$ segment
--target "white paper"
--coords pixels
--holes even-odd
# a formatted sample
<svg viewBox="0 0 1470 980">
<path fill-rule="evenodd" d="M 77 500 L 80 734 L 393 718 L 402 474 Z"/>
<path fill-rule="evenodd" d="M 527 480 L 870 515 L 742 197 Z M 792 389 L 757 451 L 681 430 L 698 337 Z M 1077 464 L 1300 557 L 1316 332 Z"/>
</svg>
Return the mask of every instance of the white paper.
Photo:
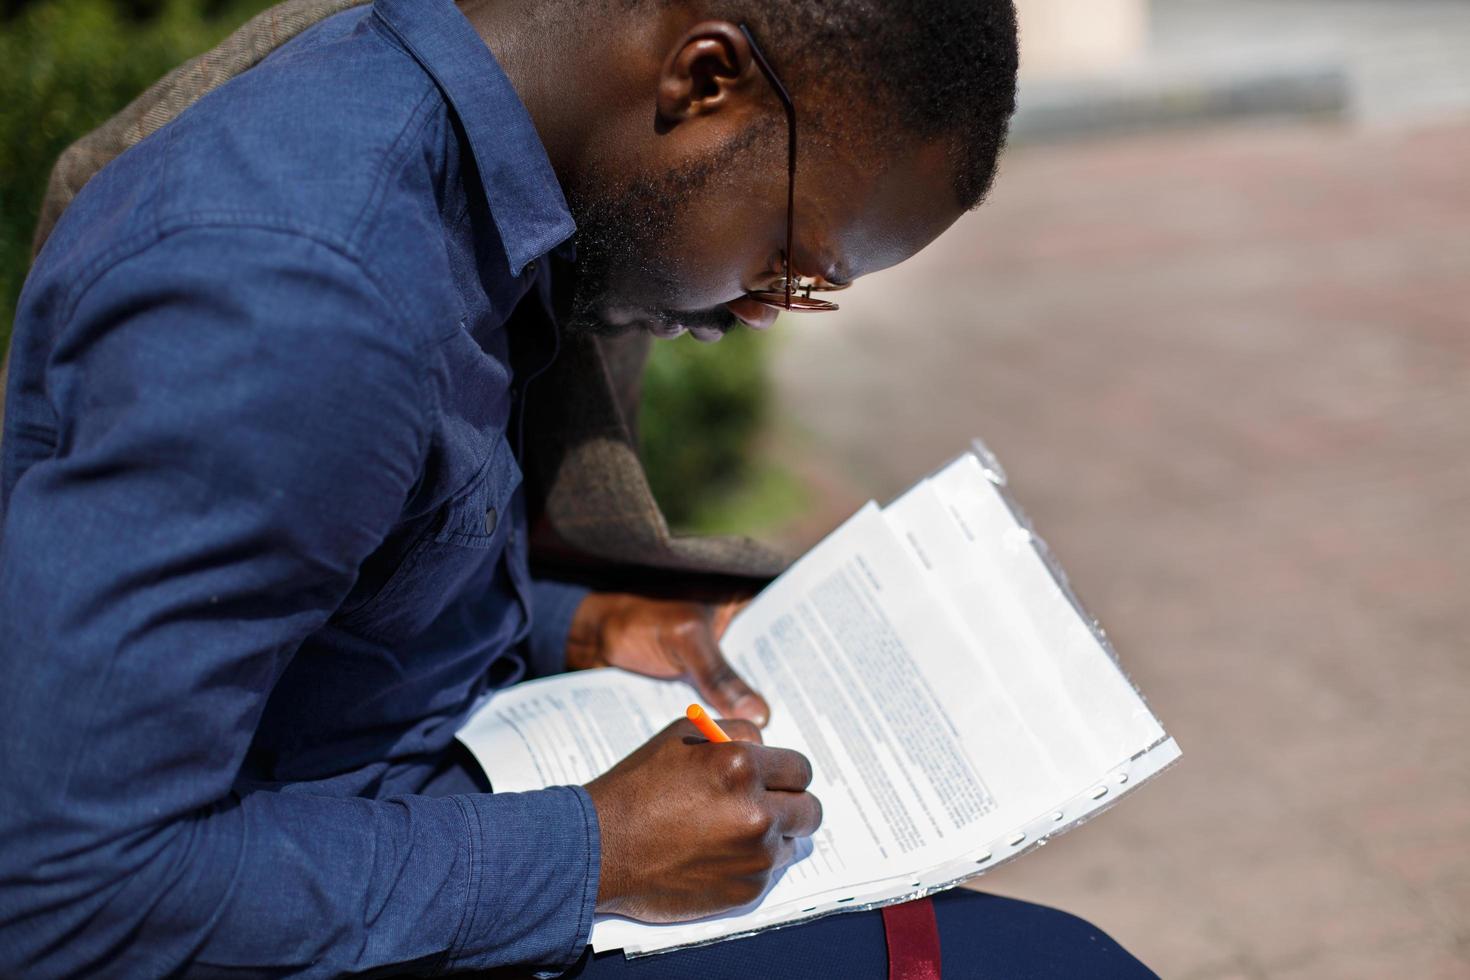
<svg viewBox="0 0 1470 980">
<path fill-rule="evenodd" d="M 870 503 L 771 585 L 732 623 L 721 644 L 729 661 L 772 705 L 765 742 L 803 751 L 814 765 L 813 791 L 824 803 L 824 824 L 757 904 L 690 924 L 653 925 L 600 916 L 591 933 L 594 948 L 646 953 L 725 938 L 823 913 L 893 901 L 979 873 L 1086 817 L 1177 757 L 1179 752 L 1057 582 L 975 456 L 967 454 L 881 511 Z M 496 694 L 459 733 L 501 792 L 589 782 L 674 719 L 697 697 L 688 686 L 611 671 L 590 671 L 526 683 Z"/>
</svg>

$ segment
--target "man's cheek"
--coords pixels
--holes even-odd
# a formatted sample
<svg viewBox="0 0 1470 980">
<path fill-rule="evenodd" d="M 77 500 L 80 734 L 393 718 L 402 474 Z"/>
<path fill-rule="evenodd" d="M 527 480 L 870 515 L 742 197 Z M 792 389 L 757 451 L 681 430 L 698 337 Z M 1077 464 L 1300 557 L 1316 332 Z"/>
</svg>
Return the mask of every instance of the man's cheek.
<svg viewBox="0 0 1470 980">
<path fill-rule="evenodd" d="M 673 228 L 667 242 L 669 250 L 662 263 L 673 275 L 672 294 L 664 305 L 683 310 L 701 310 L 718 306 L 745 294 L 744 271 L 758 251 L 748 240 L 748 230 L 735 225 L 698 218 Z"/>
</svg>

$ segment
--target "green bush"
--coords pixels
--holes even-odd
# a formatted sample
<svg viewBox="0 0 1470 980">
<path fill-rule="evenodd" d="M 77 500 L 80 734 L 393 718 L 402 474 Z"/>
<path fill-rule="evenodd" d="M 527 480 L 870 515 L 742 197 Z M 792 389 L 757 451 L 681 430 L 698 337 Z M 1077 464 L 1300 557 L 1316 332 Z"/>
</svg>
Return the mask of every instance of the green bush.
<svg viewBox="0 0 1470 980">
<path fill-rule="evenodd" d="M 173 67 L 213 45 L 255 12 L 269 5 L 268 0 L 237 0 L 222 5 L 191 0 L 166 0 L 140 8 L 107 0 L 39 0 L 0 23 L 0 344 L 8 342 L 16 301 L 29 264 L 31 239 L 51 164 L 67 145 L 105 120 Z"/>
<path fill-rule="evenodd" d="M 743 329 L 733 332 L 716 345 L 705 345 L 687 336 L 671 341 L 656 342 L 645 373 L 640 421 L 640 447 L 653 491 L 671 523 L 679 526 L 703 527 L 711 522 L 710 511 L 728 497 L 731 490 L 752 475 L 748 464 L 753 442 L 766 421 L 769 390 L 764 354 L 768 339 Z"/>
</svg>

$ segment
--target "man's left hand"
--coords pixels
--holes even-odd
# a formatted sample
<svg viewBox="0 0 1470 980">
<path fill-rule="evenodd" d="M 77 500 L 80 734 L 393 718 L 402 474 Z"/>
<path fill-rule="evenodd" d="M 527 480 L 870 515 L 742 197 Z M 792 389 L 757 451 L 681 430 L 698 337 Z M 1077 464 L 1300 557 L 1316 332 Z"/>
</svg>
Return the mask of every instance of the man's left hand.
<svg viewBox="0 0 1470 980">
<path fill-rule="evenodd" d="M 732 618 L 749 600 L 744 598 L 717 603 L 656 599 L 625 593 L 591 593 L 579 606 L 571 624 L 567 646 L 567 670 L 612 666 L 651 677 L 684 680 L 694 686 L 718 715 L 748 720 L 763 727 L 769 718 L 769 705 L 728 665 L 717 643 Z"/>
</svg>

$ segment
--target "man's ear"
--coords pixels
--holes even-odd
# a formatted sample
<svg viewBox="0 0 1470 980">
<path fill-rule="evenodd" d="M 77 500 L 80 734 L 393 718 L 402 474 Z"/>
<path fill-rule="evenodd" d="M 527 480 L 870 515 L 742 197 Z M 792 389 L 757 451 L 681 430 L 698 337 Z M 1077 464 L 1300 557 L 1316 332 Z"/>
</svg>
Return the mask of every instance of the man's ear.
<svg viewBox="0 0 1470 980">
<path fill-rule="evenodd" d="M 671 126 L 695 117 L 726 109 L 731 102 L 748 96 L 754 72 L 758 71 L 748 42 L 738 26 L 727 21 L 705 21 L 692 26 L 677 39 L 665 59 L 659 75 L 657 91 L 657 112 L 660 123 Z"/>
</svg>

